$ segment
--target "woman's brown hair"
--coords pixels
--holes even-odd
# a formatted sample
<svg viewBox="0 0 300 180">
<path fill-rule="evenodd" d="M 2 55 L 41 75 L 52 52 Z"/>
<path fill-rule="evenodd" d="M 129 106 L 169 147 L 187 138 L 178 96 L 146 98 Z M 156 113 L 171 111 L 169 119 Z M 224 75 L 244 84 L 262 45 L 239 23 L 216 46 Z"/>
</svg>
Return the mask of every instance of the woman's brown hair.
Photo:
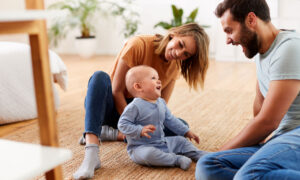
<svg viewBox="0 0 300 180">
<path fill-rule="evenodd" d="M 187 59 L 182 61 L 178 61 L 178 63 L 181 68 L 181 73 L 187 82 L 189 86 L 196 90 L 198 89 L 198 84 L 202 89 L 204 86 L 204 82 L 209 63 L 209 38 L 204 29 L 194 22 L 187 24 L 169 29 L 166 36 L 156 35 L 156 39 L 155 42 L 157 46 L 155 53 L 160 55 L 164 55 L 166 46 L 171 39 L 171 35 L 188 36 L 192 36 L 195 40 L 197 48 L 196 54 L 191 57 Z"/>
</svg>

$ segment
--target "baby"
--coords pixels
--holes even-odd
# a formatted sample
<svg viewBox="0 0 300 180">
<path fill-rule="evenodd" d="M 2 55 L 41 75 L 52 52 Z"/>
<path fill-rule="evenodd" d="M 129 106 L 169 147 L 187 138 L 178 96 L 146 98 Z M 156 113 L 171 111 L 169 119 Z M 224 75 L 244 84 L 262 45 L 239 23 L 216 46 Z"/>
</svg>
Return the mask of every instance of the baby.
<svg viewBox="0 0 300 180">
<path fill-rule="evenodd" d="M 198 150 L 192 143 L 182 136 L 184 136 L 193 139 L 199 144 L 199 137 L 190 131 L 188 127 L 175 117 L 171 113 L 167 107 L 165 102 L 161 97 L 161 82 L 155 69 L 144 65 L 132 67 L 127 73 L 125 80 L 127 89 L 135 98 L 124 110 L 118 122 L 118 128 L 126 137 L 128 143 L 127 150 L 132 160 L 138 164 L 152 166 L 177 166 L 186 171 L 190 166 L 192 160 L 197 161 L 202 155 L 206 154 L 206 152 Z M 163 130 L 165 125 L 167 127 L 180 136 L 170 136 L 166 137 Z"/>
</svg>

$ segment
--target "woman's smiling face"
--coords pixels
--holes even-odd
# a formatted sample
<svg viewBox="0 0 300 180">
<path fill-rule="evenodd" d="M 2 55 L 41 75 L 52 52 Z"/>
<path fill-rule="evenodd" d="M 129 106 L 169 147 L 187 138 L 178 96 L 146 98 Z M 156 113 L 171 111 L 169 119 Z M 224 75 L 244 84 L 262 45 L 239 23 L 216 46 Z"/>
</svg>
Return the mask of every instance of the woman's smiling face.
<svg viewBox="0 0 300 180">
<path fill-rule="evenodd" d="M 167 61 L 176 60 L 185 60 L 196 54 L 196 42 L 193 36 L 185 36 L 173 35 L 171 40 L 168 43 L 165 50 L 165 58 Z"/>
</svg>

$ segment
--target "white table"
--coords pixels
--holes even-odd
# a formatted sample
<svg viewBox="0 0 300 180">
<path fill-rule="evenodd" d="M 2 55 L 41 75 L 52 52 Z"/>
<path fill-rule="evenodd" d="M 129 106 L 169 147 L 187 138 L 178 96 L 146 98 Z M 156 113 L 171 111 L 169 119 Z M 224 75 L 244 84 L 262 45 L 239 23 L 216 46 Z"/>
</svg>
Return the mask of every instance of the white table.
<svg viewBox="0 0 300 180">
<path fill-rule="evenodd" d="M 43 10 L 44 8 L 44 4 L 43 0 L 25 0 L 26 4 L 26 11 L 14 12 L 6 12 L 0 13 L 0 34 L 28 34 L 31 48 L 31 57 L 32 61 L 35 91 L 37 106 L 40 140 L 41 144 L 45 146 L 59 147 L 58 139 L 56 131 L 56 114 L 54 106 L 54 102 L 52 89 L 50 68 L 48 52 L 48 41 L 45 17 L 47 16 Z M 55 159 L 59 158 L 56 153 L 52 153 L 51 158 L 55 160 L 51 165 L 52 168 L 38 172 L 40 173 L 46 171 L 46 179 L 52 180 L 54 179 L 59 180 L 63 179 L 61 168 Z M 6 149 L 6 154 L 0 156 L 5 156 L 12 157 L 17 153 L 10 152 L 10 150 Z M 9 172 L 15 172 L 12 174 L 17 174 L 16 168 L 9 166 L 11 168 Z M 27 166 L 32 163 L 27 158 L 28 162 L 24 160 Z M 39 155 L 39 159 L 43 159 L 45 163 L 44 156 Z M 2 170 L 0 166 L 0 174 L 2 175 L 3 168 Z M 34 150 L 29 148 L 27 153 L 30 154 L 30 150 Z M 1 165 L 3 162 L 2 157 L 0 159 Z M 4 146 L 0 146 L 1 152 Z M 7 158 L 4 164 L 9 162 Z M 19 148 L 18 150 L 22 152 Z M 56 166 L 52 165 L 56 164 Z"/>
<path fill-rule="evenodd" d="M 72 157 L 72 152 L 69 150 L 61 148 L 57 148 L 49 147 L 33 144 L 23 143 L 12 141 L 0 139 L 0 180 L 23 180 L 32 179 L 37 176 L 41 175 L 45 172 L 50 170 L 68 160 Z"/>
</svg>

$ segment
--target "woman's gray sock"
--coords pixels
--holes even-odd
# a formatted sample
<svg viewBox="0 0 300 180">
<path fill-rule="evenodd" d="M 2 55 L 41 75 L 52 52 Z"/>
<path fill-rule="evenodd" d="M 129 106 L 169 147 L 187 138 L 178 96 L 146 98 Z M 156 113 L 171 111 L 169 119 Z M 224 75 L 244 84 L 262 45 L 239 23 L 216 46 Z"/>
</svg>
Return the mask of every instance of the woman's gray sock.
<svg viewBox="0 0 300 180">
<path fill-rule="evenodd" d="M 82 163 L 78 169 L 73 175 L 73 178 L 77 180 L 78 179 L 84 179 L 91 178 L 94 176 L 94 172 L 95 170 L 100 168 L 99 150 L 99 146 L 96 144 L 89 144 L 85 146 L 85 155 L 84 159 Z"/>
<path fill-rule="evenodd" d="M 118 131 L 118 129 L 114 129 L 113 127 L 110 127 L 106 125 L 102 126 L 101 134 L 99 140 L 99 143 L 101 138 L 101 141 L 117 141 Z M 86 143 L 85 137 L 81 136 L 78 142 L 79 142 L 80 145 L 85 145 Z"/>
<path fill-rule="evenodd" d="M 100 137 L 101 141 L 115 141 L 117 140 L 118 130 L 119 129 L 113 129 L 115 128 L 105 125 L 103 126 L 102 127 L 101 133 Z"/>
</svg>

